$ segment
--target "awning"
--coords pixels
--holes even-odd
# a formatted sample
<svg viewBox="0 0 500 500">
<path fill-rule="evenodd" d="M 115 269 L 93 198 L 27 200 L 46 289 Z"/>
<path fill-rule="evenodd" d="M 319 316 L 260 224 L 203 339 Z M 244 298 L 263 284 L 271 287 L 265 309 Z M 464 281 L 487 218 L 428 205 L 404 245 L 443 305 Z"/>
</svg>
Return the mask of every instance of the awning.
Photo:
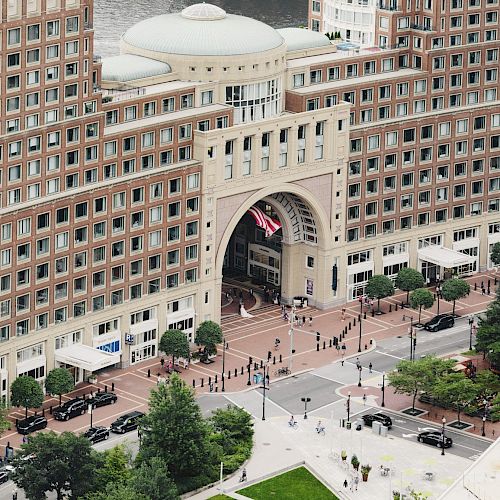
<svg viewBox="0 0 500 500">
<path fill-rule="evenodd" d="M 55 360 L 61 363 L 63 363 L 83 369 L 92 372 L 120 362 L 120 354 L 115 354 L 107 352 L 88 346 L 80 344 L 74 344 L 72 345 L 55 351 Z"/>
<path fill-rule="evenodd" d="M 418 249 L 418 258 L 425 261 L 438 265 L 447 269 L 466 264 L 473 263 L 476 258 L 460 252 L 451 249 L 436 245 L 431 245 Z"/>
</svg>

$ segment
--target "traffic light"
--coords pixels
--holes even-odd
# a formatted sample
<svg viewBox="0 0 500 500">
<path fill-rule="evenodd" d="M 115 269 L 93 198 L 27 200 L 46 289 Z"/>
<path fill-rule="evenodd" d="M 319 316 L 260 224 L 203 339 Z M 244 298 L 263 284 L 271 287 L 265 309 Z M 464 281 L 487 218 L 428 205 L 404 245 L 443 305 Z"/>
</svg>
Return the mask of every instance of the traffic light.
<svg viewBox="0 0 500 500">
<path fill-rule="evenodd" d="M 251 365 L 253 362 L 253 357 L 251 356 L 249 356 L 249 364 Z"/>
<path fill-rule="evenodd" d="M 268 361 L 271 359 L 272 355 L 271 351 L 268 351 Z"/>
<path fill-rule="evenodd" d="M 320 332 L 316 332 L 316 342 L 320 342 Z"/>
</svg>

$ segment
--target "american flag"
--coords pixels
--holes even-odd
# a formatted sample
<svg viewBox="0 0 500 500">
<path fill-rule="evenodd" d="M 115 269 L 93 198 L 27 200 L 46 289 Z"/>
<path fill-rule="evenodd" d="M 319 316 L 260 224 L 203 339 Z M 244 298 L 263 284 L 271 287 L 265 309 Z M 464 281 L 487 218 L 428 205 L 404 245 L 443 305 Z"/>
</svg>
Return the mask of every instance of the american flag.
<svg viewBox="0 0 500 500">
<path fill-rule="evenodd" d="M 260 209 L 256 206 L 252 206 L 247 212 L 255 219 L 257 225 L 265 230 L 265 237 L 270 237 L 271 236 L 282 227 L 281 223 L 278 221 L 273 219 L 267 215 Z"/>
</svg>

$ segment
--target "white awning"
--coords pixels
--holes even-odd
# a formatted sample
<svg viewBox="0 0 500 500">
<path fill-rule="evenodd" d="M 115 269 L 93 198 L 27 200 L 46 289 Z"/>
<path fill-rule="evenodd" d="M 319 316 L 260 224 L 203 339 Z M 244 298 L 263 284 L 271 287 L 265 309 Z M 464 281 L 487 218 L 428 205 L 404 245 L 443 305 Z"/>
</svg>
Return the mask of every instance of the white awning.
<svg viewBox="0 0 500 500">
<path fill-rule="evenodd" d="M 436 245 L 430 245 L 425 247 L 418 249 L 418 258 L 424 261 L 432 263 L 448 269 L 458 266 L 475 262 L 475 257 L 451 249 Z"/>
<path fill-rule="evenodd" d="M 55 351 L 55 360 L 62 363 L 81 368 L 90 372 L 93 372 L 103 368 L 120 362 L 120 354 L 106 352 L 92 347 L 80 344 L 74 344 L 72 345 Z"/>
</svg>

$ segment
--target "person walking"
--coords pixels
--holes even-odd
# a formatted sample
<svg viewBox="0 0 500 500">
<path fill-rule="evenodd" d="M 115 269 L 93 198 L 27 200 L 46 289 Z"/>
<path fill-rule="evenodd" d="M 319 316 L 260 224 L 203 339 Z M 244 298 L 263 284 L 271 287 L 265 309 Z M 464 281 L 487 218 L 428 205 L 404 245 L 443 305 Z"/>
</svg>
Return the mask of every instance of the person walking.
<svg viewBox="0 0 500 500">
<path fill-rule="evenodd" d="M 342 357 L 341 364 L 342 368 L 344 365 L 344 360 Z"/>
<path fill-rule="evenodd" d="M 304 315 L 302 318 L 302 325 L 304 325 L 305 327 L 306 323 L 306 318 Z"/>
<path fill-rule="evenodd" d="M 369 373 L 372 373 L 372 368 L 373 366 L 371 362 L 369 364 Z"/>
<path fill-rule="evenodd" d="M 344 488 L 347 488 L 348 487 L 348 483 L 347 479 L 345 479 L 343 484 Z"/>
<path fill-rule="evenodd" d="M 345 321 L 345 319 L 346 309 L 344 308 L 342 308 L 341 313 L 341 320 L 344 321 Z"/>
<path fill-rule="evenodd" d="M 160 359 L 160 364 L 162 369 L 164 368 L 165 360 L 163 357 Z"/>
<path fill-rule="evenodd" d="M 312 316 L 309 316 L 309 326 L 312 326 Z"/>
<path fill-rule="evenodd" d="M 18 498 L 18 492 L 17 488 L 14 488 L 12 492 L 12 500 L 17 500 Z"/>
</svg>

